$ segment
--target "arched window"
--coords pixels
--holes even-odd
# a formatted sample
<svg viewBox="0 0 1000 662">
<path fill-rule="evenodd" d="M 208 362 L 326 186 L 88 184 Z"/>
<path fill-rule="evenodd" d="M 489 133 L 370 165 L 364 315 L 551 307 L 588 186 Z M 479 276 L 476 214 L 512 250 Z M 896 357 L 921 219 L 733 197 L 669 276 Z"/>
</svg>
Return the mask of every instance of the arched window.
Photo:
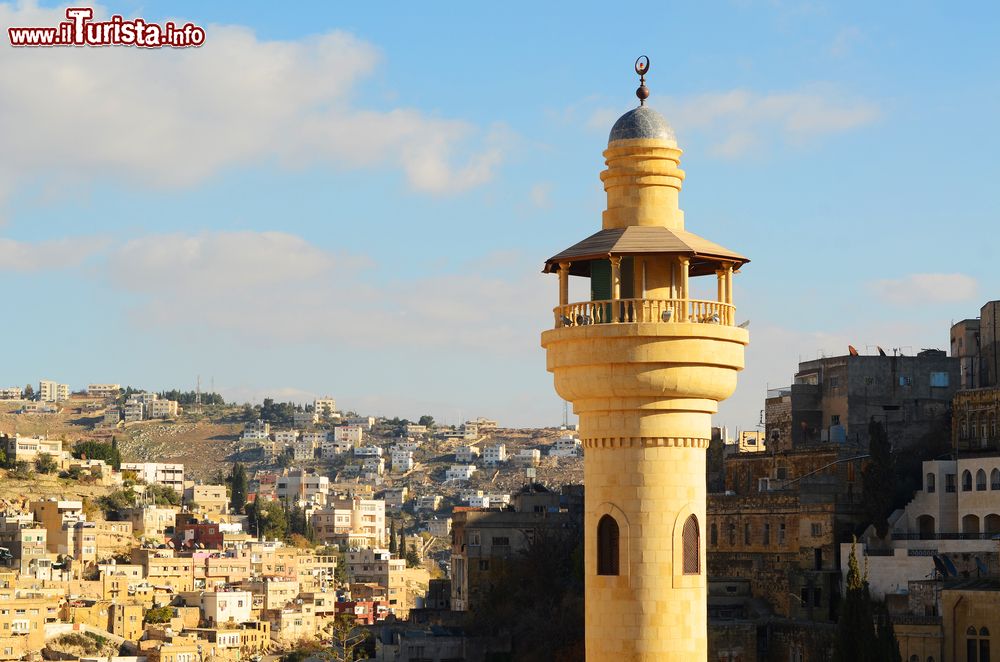
<svg viewBox="0 0 1000 662">
<path fill-rule="evenodd" d="M 986 474 L 983 469 L 979 469 L 976 474 L 976 491 L 986 491 Z"/>
<path fill-rule="evenodd" d="M 969 626 L 966 632 L 967 653 L 966 658 L 968 662 L 990 662 L 989 630 L 983 626 L 978 632 L 974 626 Z"/>
<path fill-rule="evenodd" d="M 715 547 L 718 543 L 718 528 L 716 523 L 712 523 L 710 527 L 710 544 Z"/>
<path fill-rule="evenodd" d="M 700 574 L 700 533 L 697 519 L 694 514 L 686 519 L 682 532 L 683 550 L 683 573 L 687 575 L 695 575 Z"/>
<path fill-rule="evenodd" d="M 1000 533 L 1000 515 L 994 513 L 990 513 L 984 519 L 984 532 L 988 534 L 995 534 Z"/>
<path fill-rule="evenodd" d="M 964 470 L 962 476 L 962 491 L 972 491 L 972 473 L 968 470 Z"/>
<path fill-rule="evenodd" d="M 732 522 L 728 522 L 728 540 L 730 547 L 736 547 L 736 525 Z M 687 529 L 687 522 L 685 525 L 685 533 Z"/>
<path fill-rule="evenodd" d="M 619 575 L 619 527 L 617 522 L 611 515 L 604 515 L 599 519 L 597 531 L 597 574 L 614 576 Z"/>
<path fill-rule="evenodd" d="M 1000 470 L 994 468 L 991 472 L 990 480 L 991 486 L 991 490 L 1000 490 Z"/>
<path fill-rule="evenodd" d="M 973 514 L 967 514 L 962 519 L 963 534 L 980 534 L 979 525 L 979 517 Z"/>
<path fill-rule="evenodd" d="M 927 473 L 926 476 L 925 488 L 927 493 L 934 493 L 936 488 L 935 479 L 935 473 Z"/>
<path fill-rule="evenodd" d="M 918 655 L 914 654 L 910 656 L 909 661 L 910 662 L 920 662 Z"/>
</svg>

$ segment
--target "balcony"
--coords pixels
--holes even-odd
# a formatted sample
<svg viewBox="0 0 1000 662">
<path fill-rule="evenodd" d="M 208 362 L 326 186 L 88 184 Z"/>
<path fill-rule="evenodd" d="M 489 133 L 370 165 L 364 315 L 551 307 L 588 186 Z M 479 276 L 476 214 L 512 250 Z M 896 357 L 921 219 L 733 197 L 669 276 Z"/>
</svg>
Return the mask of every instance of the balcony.
<svg viewBox="0 0 1000 662">
<path fill-rule="evenodd" d="M 556 307 L 553 311 L 556 328 L 597 324 L 620 323 L 700 323 L 734 326 L 735 308 L 732 304 L 714 301 L 687 299 L 619 299 L 573 303 Z"/>
<path fill-rule="evenodd" d="M 983 532 L 969 533 L 944 532 L 940 533 L 892 533 L 892 540 L 991 540 L 1000 539 L 1000 532 Z"/>
</svg>

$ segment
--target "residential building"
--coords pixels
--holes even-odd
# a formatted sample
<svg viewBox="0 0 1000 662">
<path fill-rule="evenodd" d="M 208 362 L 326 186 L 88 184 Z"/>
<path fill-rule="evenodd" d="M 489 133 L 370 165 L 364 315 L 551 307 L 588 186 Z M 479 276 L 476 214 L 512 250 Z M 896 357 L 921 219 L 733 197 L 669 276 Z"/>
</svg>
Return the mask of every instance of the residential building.
<svg viewBox="0 0 1000 662">
<path fill-rule="evenodd" d="M 113 399 L 117 398 L 121 390 L 121 386 L 118 384 L 89 384 L 87 390 L 87 395 L 91 397 L 107 399 Z"/>
<path fill-rule="evenodd" d="M 443 538 L 449 536 L 452 528 L 452 517 L 434 517 L 427 521 L 427 530 L 432 536 L 441 537 Z"/>
<path fill-rule="evenodd" d="M 316 442 L 316 437 L 314 433 L 307 433 L 302 435 L 291 444 L 293 459 L 297 461 L 310 461 L 316 459 L 316 452 L 320 446 Z"/>
<path fill-rule="evenodd" d="M 0 388 L 0 400 L 18 400 L 22 399 L 22 395 L 23 393 L 21 387 L 11 387 L 7 388 Z"/>
<path fill-rule="evenodd" d="M 336 403 L 335 399 L 330 397 L 326 397 L 313 400 L 314 410 L 321 419 L 337 414 Z"/>
<path fill-rule="evenodd" d="M 185 489 L 183 493 L 185 502 L 189 505 L 196 506 L 201 514 L 218 514 L 228 512 L 229 506 L 229 498 L 226 485 L 216 485 L 194 484 Z"/>
<path fill-rule="evenodd" d="M 946 414 L 959 385 L 959 361 L 939 350 L 922 350 L 916 356 L 890 355 L 848 355 L 801 362 L 791 387 L 770 390 L 765 405 L 765 430 L 768 449 L 784 450 L 812 443 L 842 443 L 849 441 L 863 448 L 868 446 L 868 426 L 873 419 L 884 424 L 894 445 L 901 449 L 910 449 L 924 442 L 929 435 L 948 435 Z"/>
<path fill-rule="evenodd" d="M 108 406 L 105 411 L 102 422 L 105 427 L 117 427 L 122 421 L 123 417 L 123 413 L 121 408 L 113 406 Z"/>
<path fill-rule="evenodd" d="M 406 424 L 406 435 L 422 435 L 427 433 L 428 429 L 426 425 L 421 425 L 412 423 Z"/>
<path fill-rule="evenodd" d="M 173 488 L 181 496 L 184 492 L 184 465 L 179 463 L 153 463 L 149 462 L 141 463 L 132 462 L 128 463 L 122 462 L 120 470 L 134 472 L 137 479 L 148 484 L 157 484 Z"/>
<path fill-rule="evenodd" d="M 276 444 L 280 447 L 291 447 L 298 439 L 300 433 L 296 430 L 293 429 L 289 430 L 279 430 L 273 432 L 273 438 Z"/>
<path fill-rule="evenodd" d="M 270 436 L 270 423 L 259 419 L 258 420 L 246 422 L 241 436 L 242 439 L 250 439 L 257 440 L 268 439 Z"/>
<path fill-rule="evenodd" d="M 125 510 L 122 514 L 131 522 L 133 530 L 137 535 L 152 538 L 164 539 L 167 531 L 175 526 L 177 511 L 173 507 L 147 506 L 138 506 Z"/>
<path fill-rule="evenodd" d="M 455 461 L 464 464 L 471 464 L 478 460 L 480 453 L 480 449 L 476 446 L 470 445 L 457 448 L 455 455 Z"/>
<path fill-rule="evenodd" d="M 311 522 L 317 539 L 328 545 L 339 545 L 343 548 L 380 547 L 385 543 L 385 504 L 383 500 L 355 498 L 348 499 L 338 498 L 332 499 L 327 507 L 315 510 L 311 516 Z"/>
<path fill-rule="evenodd" d="M 354 445 L 351 441 L 336 440 L 333 435 L 328 435 L 327 439 L 322 443 L 321 452 L 323 458 L 326 459 L 345 453 L 349 453 L 354 449 Z"/>
<path fill-rule="evenodd" d="M 297 411 L 293 413 L 293 426 L 297 428 L 305 428 L 313 425 L 319 422 L 319 415 L 314 411 Z"/>
<path fill-rule="evenodd" d="M 441 505 L 442 497 L 437 494 L 431 494 L 427 495 L 421 495 L 415 499 L 414 508 L 416 512 L 433 512 L 438 510 Z"/>
<path fill-rule="evenodd" d="M 321 505 L 326 503 L 329 490 L 329 477 L 318 474 L 314 469 L 286 469 L 276 481 L 276 496 L 280 500 L 294 503 L 300 501 L 312 504 Z"/>
<path fill-rule="evenodd" d="M 134 400 L 128 400 L 122 408 L 124 422 L 128 423 L 135 422 L 139 422 L 145 419 L 146 406 L 142 401 Z"/>
<path fill-rule="evenodd" d="M 538 449 L 523 449 L 514 455 L 510 456 L 510 460 L 515 463 L 522 465 L 535 466 L 539 464 L 541 460 L 541 451 Z"/>
<path fill-rule="evenodd" d="M 39 383 L 38 396 L 38 400 L 42 402 L 62 402 L 68 400 L 70 393 L 68 384 L 62 384 L 48 380 L 41 380 Z"/>
<path fill-rule="evenodd" d="M 952 402 L 952 447 L 961 456 L 980 455 L 984 454 L 991 455 L 1000 452 L 1000 433 L 996 424 L 1000 416 L 1000 386 L 994 386 L 957 391 Z"/>
<path fill-rule="evenodd" d="M 488 466 L 494 466 L 503 463 L 507 461 L 507 454 L 506 445 L 502 443 L 498 443 L 487 447 L 483 451 L 482 459 L 483 463 Z"/>
<path fill-rule="evenodd" d="M 582 456 L 582 443 L 578 438 L 569 436 L 563 437 L 556 440 L 549 449 L 548 455 L 554 457 L 578 457 Z"/>
<path fill-rule="evenodd" d="M 361 425 L 355 425 L 350 424 L 338 426 L 334 428 L 334 436 L 336 441 L 340 441 L 349 442 L 356 447 L 361 445 L 363 442 L 365 427 Z"/>
<path fill-rule="evenodd" d="M 0 435 L 0 447 L 5 453 L 9 461 L 20 462 L 18 461 L 33 462 L 38 459 L 39 455 L 47 454 L 58 461 L 63 455 L 62 441 L 58 439 L 50 439 L 42 437 L 32 437 L 15 434 L 12 436 Z"/>
<path fill-rule="evenodd" d="M 366 417 L 362 416 L 363 417 L 351 417 L 344 420 L 344 423 L 349 426 L 360 426 L 364 430 L 369 431 L 375 426 L 375 418 L 370 416 Z"/>
<path fill-rule="evenodd" d="M 384 493 L 384 500 L 387 508 L 395 510 L 401 509 L 407 500 L 409 495 L 409 488 L 405 486 L 389 488 L 387 488 Z"/>
<path fill-rule="evenodd" d="M 467 464 L 453 464 L 446 470 L 445 477 L 445 481 L 463 481 L 471 479 L 476 470 L 475 465 Z"/>
<path fill-rule="evenodd" d="M 381 457 L 383 454 L 383 449 L 378 446 L 355 446 L 353 453 L 355 457 Z"/>
<path fill-rule="evenodd" d="M 414 468 L 413 452 L 399 449 L 393 449 L 391 453 L 391 461 L 393 473 L 406 473 Z"/>
<path fill-rule="evenodd" d="M 161 399 L 157 398 L 148 403 L 146 413 L 146 417 L 150 419 L 155 419 L 176 418 L 179 412 L 178 401 Z"/>
</svg>

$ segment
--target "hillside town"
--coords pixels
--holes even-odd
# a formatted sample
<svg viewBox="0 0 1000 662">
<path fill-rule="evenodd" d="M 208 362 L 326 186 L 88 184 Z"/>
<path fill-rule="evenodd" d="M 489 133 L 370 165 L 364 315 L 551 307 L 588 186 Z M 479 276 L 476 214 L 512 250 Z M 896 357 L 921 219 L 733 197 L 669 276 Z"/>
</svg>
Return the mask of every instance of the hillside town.
<svg viewBox="0 0 1000 662">
<path fill-rule="evenodd" d="M 360 660 L 478 659 L 516 651 L 510 624 L 486 637 L 475 626 L 476 614 L 495 608 L 497 582 L 515 580 L 504 564 L 568 544 L 552 534 L 579 531 L 583 518 L 582 447 L 571 426 L 512 431 L 485 417 L 446 427 L 425 416 L 416 422 L 344 413 L 330 396 L 302 405 L 267 401 L 262 405 L 226 405 L 217 394 L 145 392 L 115 384 L 90 384 L 83 390 L 42 379 L 36 388 L 6 387 L 0 453 L 8 486 L 19 479 L 51 486 L 36 494 L 4 492 L 0 507 L 0 582 L 3 599 L 0 659 L 146 660 L 152 662 L 267 659 L 334 649 Z M 802 362 L 789 387 L 768 391 L 760 424 L 736 432 L 714 427 L 706 466 L 710 652 L 713 660 L 823 659 L 807 651 L 832 652 L 851 565 L 865 567 L 871 592 L 905 659 L 950 659 L 946 650 L 973 640 L 965 631 L 1000 630 L 993 604 L 1000 567 L 1000 450 L 995 423 L 1000 413 L 996 329 L 989 322 L 1000 301 L 991 301 L 974 317 L 952 325 L 950 350 L 850 352 Z M 181 463 L 137 461 L 121 451 L 120 440 L 150 424 L 181 425 L 195 413 L 211 411 L 243 420 L 231 426 L 235 450 L 228 471 L 209 476 Z M 16 428 L 69 411 L 87 414 L 78 438 L 22 434 Z M 566 553 L 583 545 L 575 536 Z"/>
</svg>

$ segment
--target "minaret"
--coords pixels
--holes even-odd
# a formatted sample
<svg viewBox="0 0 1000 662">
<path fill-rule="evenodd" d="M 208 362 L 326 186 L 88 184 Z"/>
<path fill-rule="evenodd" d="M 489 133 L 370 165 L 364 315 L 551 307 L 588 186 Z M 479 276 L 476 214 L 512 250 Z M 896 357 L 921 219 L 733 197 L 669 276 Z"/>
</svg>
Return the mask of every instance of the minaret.
<svg viewBox="0 0 1000 662">
<path fill-rule="evenodd" d="M 645 105 L 648 57 L 637 60 L 640 106 L 624 114 L 613 126 L 605 154 L 607 168 L 600 174 L 608 197 L 602 230 L 546 261 L 544 271 L 559 275 L 559 304 L 554 310 L 554 328 L 541 334 L 558 395 L 573 404 L 584 449 L 585 516 L 586 660 L 643 660 L 701 662 L 707 659 L 707 590 L 705 557 L 706 485 L 705 452 L 710 440 L 711 417 L 719 402 L 735 392 L 737 372 L 743 368 L 748 332 L 735 324 L 731 277 L 749 259 L 686 231 L 678 200 L 684 174 L 674 133 L 660 114 Z M 716 300 L 695 300 L 689 290 L 691 277 L 716 277 Z M 591 301 L 568 302 L 569 276 L 589 277 Z"/>
</svg>

